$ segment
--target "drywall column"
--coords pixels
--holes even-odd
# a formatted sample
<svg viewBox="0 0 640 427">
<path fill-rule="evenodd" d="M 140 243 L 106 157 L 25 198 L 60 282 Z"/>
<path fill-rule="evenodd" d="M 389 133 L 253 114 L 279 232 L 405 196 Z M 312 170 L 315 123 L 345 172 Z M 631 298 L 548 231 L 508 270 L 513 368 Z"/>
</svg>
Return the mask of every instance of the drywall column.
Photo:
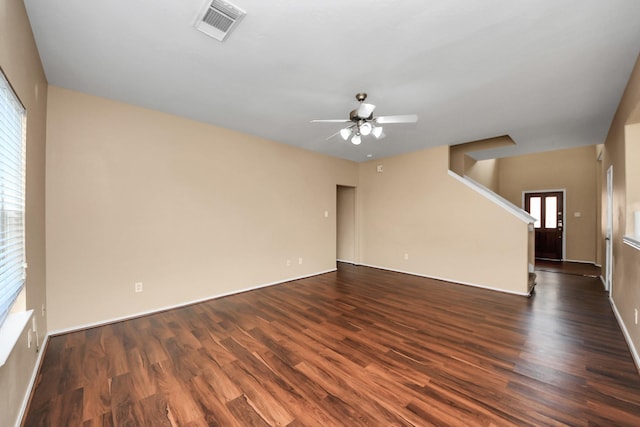
<svg viewBox="0 0 640 427">
<path fill-rule="evenodd" d="M 521 220 L 449 175 L 449 147 L 437 147 L 431 149 L 360 164 L 358 195 L 362 224 L 361 263 L 368 265 L 520 294 L 527 294 L 528 266 L 528 225 Z"/>
</svg>

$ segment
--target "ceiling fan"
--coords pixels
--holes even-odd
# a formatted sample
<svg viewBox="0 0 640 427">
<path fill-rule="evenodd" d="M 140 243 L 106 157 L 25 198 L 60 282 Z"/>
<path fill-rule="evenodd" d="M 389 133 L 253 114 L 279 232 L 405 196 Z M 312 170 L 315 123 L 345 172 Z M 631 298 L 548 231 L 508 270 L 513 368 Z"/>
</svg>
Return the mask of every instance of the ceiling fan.
<svg viewBox="0 0 640 427">
<path fill-rule="evenodd" d="M 416 114 L 406 115 L 398 115 L 373 117 L 373 112 L 376 106 L 372 104 L 364 103 L 367 97 L 367 93 L 357 93 L 355 97 L 360 104 L 359 107 L 351 111 L 348 119 L 311 120 L 312 123 L 350 123 L 349 125 L 327 139 L 329 139 L 338 134 L 346 141 L 351 137 L 351 142 L 355 145 L 360 145 L 362 136 L 372 135 L 377 139 L 382 139 L 385 135 L 380 124 L 415 123 L 418 119 Z"/>
</svg>

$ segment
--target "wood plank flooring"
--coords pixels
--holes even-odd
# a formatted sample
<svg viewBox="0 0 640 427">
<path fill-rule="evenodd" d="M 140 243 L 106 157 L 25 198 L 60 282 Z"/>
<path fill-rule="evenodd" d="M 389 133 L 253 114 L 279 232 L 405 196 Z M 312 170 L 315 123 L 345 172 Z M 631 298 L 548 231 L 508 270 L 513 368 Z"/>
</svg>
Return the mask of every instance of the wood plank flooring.
<svg viewBox="0 0 640 427">
<path fill-rule="evenodd" d="M 640 425 L 640 379 L 599 279 L 539 270 L 535 295 L 526 298 L 369 268 L 340 264 L 338 271 L 131 320 L 50 338 L 23 425 L 32 426 L 425 426 L 430 425 L 463 426 L 636 426 Z"/>
<path fill-rule="evenodd" d="M 593 277 L 600 277 L 601 273 L 601 268 L 594 265 L 595 264 L 562 261 L 546 260 L 536 260 L 536 270 L 541 271 L 545 271 L 569 274 L 574 274 Z"/>
</svg>

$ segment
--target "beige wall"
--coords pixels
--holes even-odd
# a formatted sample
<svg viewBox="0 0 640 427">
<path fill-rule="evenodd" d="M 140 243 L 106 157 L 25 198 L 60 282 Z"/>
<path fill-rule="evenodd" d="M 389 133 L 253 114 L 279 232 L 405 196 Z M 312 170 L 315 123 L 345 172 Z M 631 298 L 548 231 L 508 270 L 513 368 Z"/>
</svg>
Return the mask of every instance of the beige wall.
<svg viewBox="0 0 640 427">
<path fill-rule="evenodd" d="M 565 213 L 566 251 L 565 258 L 569 260 L 596 263 L 596 255 L 597 205 L 596 201 L 597 187 L 596 173 L 598 169 L 596 146 L 583 147 L 511 157 L 500 159 L 499 174 L 499 194 L 518 206 L 523 206 L 523 191 L 531 191 L 565 189 Z M 580 216 L 576 217 L 577 212 Z"/>
<path fill-rule="evenodd" d="M 0 65 L 27 111 L 26 224 L 26 250 L 28 269 L 26 285 L 26 309 L 34 309 L 40 339 L 47 333 L 46 318 L 41 315 L 41 308 L 46 299 L 45 280 L 45 215 L 44 201 L 46 106 L 47 84 L 23 4 L 22 0 L 0 0 Z M 27 349 L 27 339 L 25 331 L 6 364 L 0 368 L 0 425 L 5 426 L 13 425 L 18 416 L 30 379 L 35 367 L 37 354 L 34 347 Z"/>
<path fill-rule="evenodd" d="M 634 324 L 634 309 L 640 309 L 640 251 L 622 242 L 628 222 L 632 220 L 628 217 L 626 200 L 627 196 L 626 180 L 627 170 L 625 166 L 626 161 L 625 150 L 625 124 L 636 124 L 640 118 L 633 114 L 640 106 L 640 60 L 633 71 L 609 131 L 605 145 L 603 174 L 605 174 L 609 166 L 613 164 L 613 266 L 604 266 L 612 269 L 613 282 L 612 291 L 612 298 L 637 355 L 640 351 L 640 326 Z M 601 178 L 602 185 L 602 198 L 606 201 L 606 175 Z M 599 234 L 599 242 L 604 252 L 604 226 Z"/>
<path fill-rule="evenodd" d="M 47 177 L 47 232 L 49 323 L 53 331 L 101 322 L 333 269 L 336 265 L 336 185 L 356 185 L 357 171 L 354 163 L 329 157 L 224 129 L 50 86 L 48 110 Z M 143 282 L 143 293 L 134 293 L 134 282 Z"/>
<path fill-rule="evenodd" d="M 527 292 L 528 240 L 527 224 L 504 210 L 449 175 L 449 147 L 438 147 L 408 154 L 360 164 L 358 195 L 361 214 L 361 263 L 370 265 L 523 294 Z M 377 173 L 376 165 L 382 165 L 383 173 Z"/>
<path fill-rule="evenodd" d="M 455 145 L 449 147 L 450 152 L 449 157 L 449 168 L 454 172 L 462 176 L 469 172 L 467 171 L 475 165 L 475 160 L 468 156 L 467 153 L 470 153 L 514 145 L 515 143 L 509 135 L 504 135 Z"/>
<path fill-rule="evenodd" d="M 499 194 L 499 181 L 500 159 L 492 159 L 476 161 L 470 157 L 466 156 L 465 161 L 465 175 L 486 187 L 494 192 Z M 521 205 L 517 204 L 515 205 L 519 206 Z"/>
<path fill-rule="evenodd" d="M 356 263 L 356 188 L 340 186 L 337 189 L 337 259 L 343 261 Z"/>
<path fill-rule="evenodd" d="M 527 241 L 526 225 L 448 175 L 448 147 L 444 147 L 383 160 L 385 172 L 375 173 L 375 163 L 355 164 L 196 122 L 55 87 L 49 87 L 47 163 L 47 233 L 49 324 L 53 331 L 75 328 L 336 268 L 337 185 L 362 186 L 364 196 L 357 206 L 362 218 L 360 256 L 363 263 L 519 293 L 526 293 Z M 135 281 L 144 283 L 143 293 L 133 293 Z M 496 275 L 495 265 L 503 266 Z"/>
</svg>

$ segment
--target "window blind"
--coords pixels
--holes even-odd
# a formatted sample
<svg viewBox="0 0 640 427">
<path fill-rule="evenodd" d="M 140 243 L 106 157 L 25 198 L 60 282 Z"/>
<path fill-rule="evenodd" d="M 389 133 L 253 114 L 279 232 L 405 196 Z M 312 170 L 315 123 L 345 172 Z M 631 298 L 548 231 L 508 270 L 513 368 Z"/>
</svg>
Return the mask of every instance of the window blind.
<svg viewBox="0 0 640 427">
<path fill-rule="evenodd" d="M 6 78 L 0 69 L 0 327 L 6 318 L 15 300 L 23 288 L 26 275 L 24 233 L 25 179 L 25 152 L 26 116 L 24 108 L 13 91 Z"/>
</svg>

